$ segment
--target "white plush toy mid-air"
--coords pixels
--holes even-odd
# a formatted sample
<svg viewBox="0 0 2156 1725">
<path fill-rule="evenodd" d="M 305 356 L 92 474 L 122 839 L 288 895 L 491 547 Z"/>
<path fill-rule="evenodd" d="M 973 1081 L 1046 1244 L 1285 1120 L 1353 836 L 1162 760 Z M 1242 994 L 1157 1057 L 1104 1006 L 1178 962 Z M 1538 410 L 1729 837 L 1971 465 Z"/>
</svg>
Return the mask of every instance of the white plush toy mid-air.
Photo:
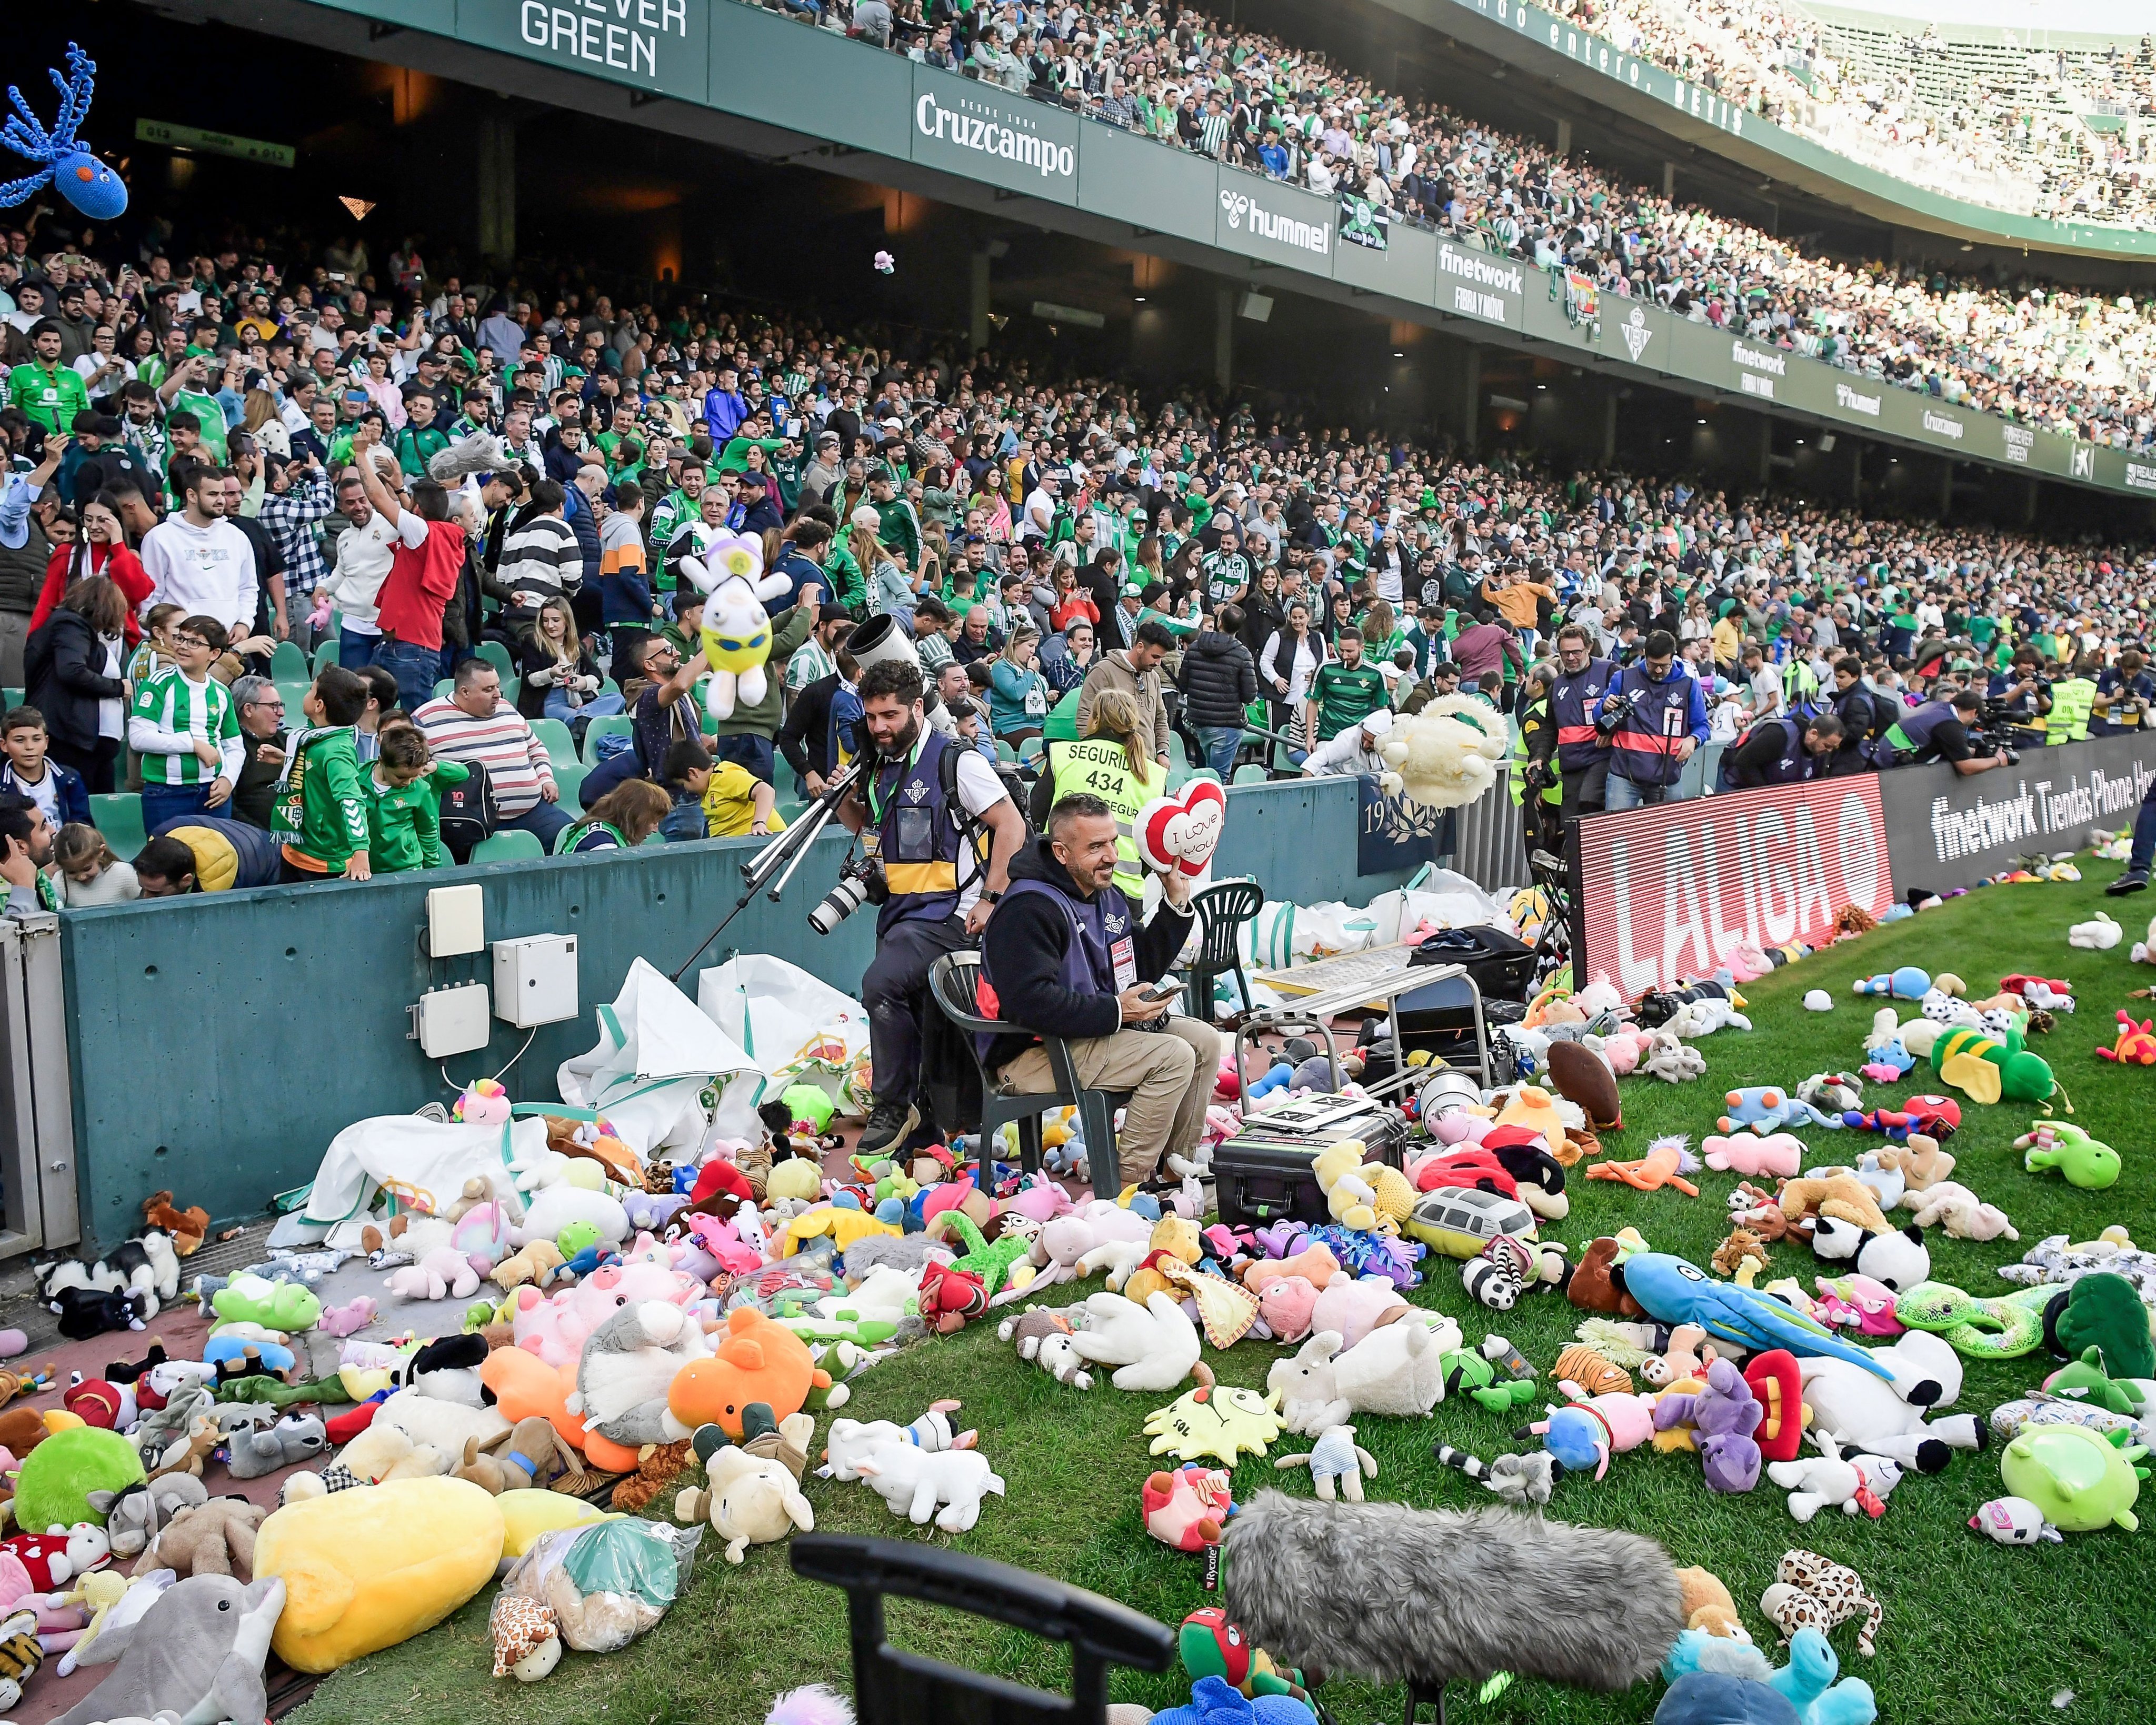
<svg viewBox="0 0 2156 1725">
<path fill-rule="evenodd" d="M 701 644 L 712 672 L 705 699 L 709 713 L 721 721 L 732 716 L 738 697 L 753 706 L 763 701 L 767 691 L 765 665 L 771 647 L 770 619 L 762 602 L 789 593 L 792 584 L 783 575 L 765 575 L 761 542 L 753 536 L 723 533 L 706 546 L 703 557 L 682 557 L 675 566 L 706 598 Z"/>
<path fill-rule="evenodd" d="M 1399 776 L 1403 793 L 1412 800 L 1433 808 L 1456 807 L 1474 800 L 1495 781 L 1497 763 L 1504 759 L 1510 744 L 1505 716 L 1477 697 L 1453 694 L 1432 700 L 1419 714 L 1401 717 L 1378 743 L 1378 752 L 1390 770 Z"/>
</svg>

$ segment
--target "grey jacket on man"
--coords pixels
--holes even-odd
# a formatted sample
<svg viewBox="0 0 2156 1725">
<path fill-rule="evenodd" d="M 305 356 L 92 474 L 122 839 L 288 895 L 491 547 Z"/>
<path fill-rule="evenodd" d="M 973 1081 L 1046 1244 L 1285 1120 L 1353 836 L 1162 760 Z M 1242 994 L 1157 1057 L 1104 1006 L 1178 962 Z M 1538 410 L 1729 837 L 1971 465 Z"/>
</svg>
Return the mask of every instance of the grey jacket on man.
<svg viewBox="0 0 2156 1725">
<path fill-rule="evenodd" d="M 1114 649 L 1100 655 L 1081 685 L 1076 724 L 1081 738 L 1091 733 L 1093 706 L 1103 691 L 1117 688 L 1132 696 L 1137 703 L 1142 727 L 1149 732 L 1152 739 L 1152 754 L 1157 758 L 1169 754 L 1169 726 L 1158 668 L 1141 675 L 1132 667 L 1125 649 Z"/>
</svg>

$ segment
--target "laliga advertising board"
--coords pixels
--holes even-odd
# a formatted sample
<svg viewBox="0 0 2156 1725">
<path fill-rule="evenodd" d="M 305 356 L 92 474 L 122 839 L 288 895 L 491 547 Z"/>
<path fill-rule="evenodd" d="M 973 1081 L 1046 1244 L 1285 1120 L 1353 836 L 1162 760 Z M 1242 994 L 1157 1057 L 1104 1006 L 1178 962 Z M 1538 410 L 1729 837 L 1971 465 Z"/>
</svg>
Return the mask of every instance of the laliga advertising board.
<svg viewBox="0 0 2156 1725">
<path fill-rule="evenodd" d="M 1743 942 L 1768 947 L 1799 940 L 1815 946 L 1830 937 L 1840 910 L 1855 904 L 1879 916 L 1895 900 L 1879 775 L 1866 774 L 1800 785 L 1774 787 L 1591 817 L 1579 822 L 1575 860 L 1574 951 L 1584 953 L 1587 976 L 1607 975 L 1626 997 L 1710 974 L 1722 953 Z"/>
</svg>

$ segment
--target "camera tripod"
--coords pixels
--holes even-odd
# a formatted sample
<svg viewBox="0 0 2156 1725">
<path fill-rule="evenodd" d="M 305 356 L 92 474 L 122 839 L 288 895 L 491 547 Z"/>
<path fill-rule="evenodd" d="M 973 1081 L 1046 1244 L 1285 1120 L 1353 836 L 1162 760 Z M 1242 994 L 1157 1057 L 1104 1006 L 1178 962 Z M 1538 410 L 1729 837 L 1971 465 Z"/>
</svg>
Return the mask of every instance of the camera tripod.
<svg viewBox="0 0 2156 1725">
<path fill-rule="evenodd" d="M 740 868 L 746 890 L 721 922 L 709 932 L 685 961 L 670 975 L 676 984 L 737 916 L 762 891 L 776 904 L 817 838 L 834 819 L 839 803 L 859 780 L 865 763 L 874 766 L 871 757 L 864 755 L 831 780 L 796 820 Z"/>
</svg>

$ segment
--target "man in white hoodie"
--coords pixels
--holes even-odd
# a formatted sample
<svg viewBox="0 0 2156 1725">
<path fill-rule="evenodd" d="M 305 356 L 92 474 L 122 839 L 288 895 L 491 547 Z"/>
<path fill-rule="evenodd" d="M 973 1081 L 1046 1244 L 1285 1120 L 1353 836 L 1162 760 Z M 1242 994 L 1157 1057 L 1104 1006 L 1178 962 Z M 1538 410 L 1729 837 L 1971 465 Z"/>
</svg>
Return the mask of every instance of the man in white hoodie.
<svg viewBox="0 0 2156 1725">
<path fill-rule="evenodd" d="M 153 587 L 141 608 L 143 615 L 159 603 L 176 603 L 186 614 L 209 616 L 223 623 L 234 641 L 251 635 L 257 608 L 259 581 L 253 550 L 246 536 L 223 515 L 225 469 L 206 464 L 184 468 L 182 507 L 144 536 L 140 557 Z"/>
</svg>

